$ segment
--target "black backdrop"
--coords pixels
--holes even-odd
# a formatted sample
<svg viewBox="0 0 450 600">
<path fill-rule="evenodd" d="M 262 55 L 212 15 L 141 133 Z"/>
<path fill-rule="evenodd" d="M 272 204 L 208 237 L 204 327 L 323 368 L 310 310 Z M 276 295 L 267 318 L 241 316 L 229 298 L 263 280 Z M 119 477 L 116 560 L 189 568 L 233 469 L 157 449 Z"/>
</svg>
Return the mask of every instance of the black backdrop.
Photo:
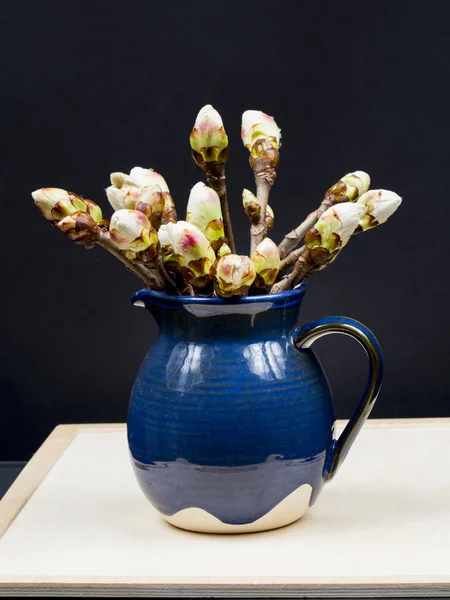
<svg viewBox="0 0 450 600">
<path fill-rule="evenodd" d="M 393 189 L 405 198 L 400 211 L 389 223 L 354 240 L 333 266 L 311 278 L 301 320 L 341 313 L 365 322 L 379 337 L 386 359 L 385 384 L 373 417 L 449 416 L 448 385 L 448 342 L 449 153 L 450 107 L 450 1 L 407 1 L 335 2 L 177 1 L 78 2 L 4 0 L 0 28 L 2 79 L 0 113 L 4 137 L 1 164 L 2 313 L 4 329 L 1 366 L 0 459 L 27 459 L 57 423 L 125 421 L 130 387 L 143 356 L 157 332 L 150 315 L 131 306 L 128 299 L 140 284 L 101 248 L 88 251 L 71 244 L 48 225 L 33 206 L 30 191 L 42 186 L 57 186 L 76 191 L 108 208 L 104 192 L 111 171 L 127 171 L 135 165 L 153 167 L 165 176 L 182 215 L 190 187 L 203 177 L 190 158 L 188 136 L 199 107 L 211 102 L 223 115 L 230 142 L 228 186 L 238 250 L 248 252 L 248 224 L 239 204 L 241 189 L 252 186 L 252 176 L 239 135 L 241 112 L 252 107 L 275 116 L 284 133 L 279 176 L 270 199 L 277 215 L 273 237 L 277 240 L 320 202 L 323 191 L 350 170 L 362 169 L 371 173 L 373 186 Z M 361 349 L 345 338 L 334 336 L 316 344 L 334 390 L 338 417 L 349 417 L 363 387 L 366 363 Z"/>
</svg>

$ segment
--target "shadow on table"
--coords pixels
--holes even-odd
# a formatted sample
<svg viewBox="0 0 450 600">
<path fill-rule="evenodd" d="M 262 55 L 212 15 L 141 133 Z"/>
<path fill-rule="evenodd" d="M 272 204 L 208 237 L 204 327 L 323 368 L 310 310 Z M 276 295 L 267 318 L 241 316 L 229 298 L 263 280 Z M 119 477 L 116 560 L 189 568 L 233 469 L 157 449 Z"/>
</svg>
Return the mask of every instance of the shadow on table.
<svg viewBox="0 0 450 600">
<path fill-rule="evenodd" d="M 328 530 L 333 523 L 334 534 L 341 528 L 343 532 L 361 528 L 369 522 L 374 527 L 388 523 L 402 524 L 402 522 L 413 523 L 423 519 L 424 512 L 429 515 L 436 511 L 437 515 L 449 512 L 441 501 L 437 506 L 433 501 L 433 494 L 427 490 L 407 489 L 393 489 L 389 492 L 368 490 L 346 491 L 328 490 L 328 498 L 319 498 L 316 505 L 311 508 L 308 513 L 295 523 L 275 530 L 252 533 L 228 534 L 212 534 L 192 532 L 180 529 L 167 523 L 149 503 L 147 507 L 140 503 L 127 511 L 126 528 L 140 537 L 154 535 L 155 528 L 173 532 L 177 535 L 194 536 L 203 536 L 223 538 L 236 535 L 243 538 L 263 536 L 278 536 L 303 530 L 313 531 L 318 534 L 323 530 Z M 448 506 L 450 506 L 450 490 L 446 491 L 448 495 Z"/>
</svg>

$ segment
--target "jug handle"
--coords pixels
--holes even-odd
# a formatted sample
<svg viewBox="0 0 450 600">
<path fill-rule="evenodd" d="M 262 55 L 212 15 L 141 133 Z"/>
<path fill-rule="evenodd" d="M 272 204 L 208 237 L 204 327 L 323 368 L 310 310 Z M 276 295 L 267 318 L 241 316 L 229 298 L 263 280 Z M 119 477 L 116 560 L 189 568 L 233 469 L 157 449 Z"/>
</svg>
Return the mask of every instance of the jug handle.
<svg viewBox="0 0 450 600">
<path fill-rule="evenodd" d="M 315 341 L 323 336 L 334 333 L 347 335 L 358 341 L 364 347 L 369 359 L 369 374 L 367 384 L 361 399 L 351 419 L 338 439 L 333 441 L 324 469 L 324 475 L 325 481 L 329 481 L 333 478 L 346 456 L 355 439 L 373 408 L 381 387 L 383 372 L 383 362 L 381 348 L 373 333 L 361 323 L 348 317 L 326 317 L 302 326 L 295 327 L 290 333 L 290 342 L 294 349 L 300 353 L 309 348 Z"/>
</svg>

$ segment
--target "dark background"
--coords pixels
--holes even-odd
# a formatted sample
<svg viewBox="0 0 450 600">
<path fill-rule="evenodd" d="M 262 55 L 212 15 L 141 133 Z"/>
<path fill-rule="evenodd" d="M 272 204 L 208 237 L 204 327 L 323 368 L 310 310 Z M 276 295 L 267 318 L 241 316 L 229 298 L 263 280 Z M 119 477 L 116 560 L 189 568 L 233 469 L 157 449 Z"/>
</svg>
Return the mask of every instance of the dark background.
<svg viewBox="0 0 450 600">
<path fill-rule="evenodd" d="M 277 218 L 272 237 L 277 241 L 319 203 L 324 191 L 348 171 L 362 169 L 371 173 L 373 186 L 395 190 L 405 199 L 398 213 L 385 225 L 353 240 L 333 266 L 311 278 L 301 318 L 303 322 L 330 314 L 344 314 L 362 321 L 375 332 L 384 350 L 386 365 L 385 387 L 373 412 L 374 417 L 450 416 L 448 393 L 448 296 L 450 73 L 450 2 L 349 1 L 329 2 L 183 1 L 72 2 L 3 1 L 0 28 L 2 79 L 0 111 L 3 134 L 1 166 L 2 320 L 4 329 L 1 361 L 0 460 L 27 460 L 57 423 L 125 421 L 130 388 L 142 358 L 158 332 L 150 315 L 131 306 L 129 299 L 140 283 L 100 248 L 89 251 L 72 244 L 46 223 L 33 206 L 30 191 L 43 186 L 62 187 L 98 201 L 109 215 L 105 193 L 110 171 L 128 171 L 136 165 L 154 168 L 166 177 L 182 218 L 190 188 L 203 177 L 191 160 L 188 137 L 199 108 L 210 102 L 221 112 L 230 140 L 228 187 L 238 251 L 248 253 L 248 223 L 241 208 L 241 188 L 254 186 L 240 137 L 241 112 L 255 108 L 274 115 L 284 134 L 279 175 L 270 200 Z M 367 362 L 360 348 L 340 335 L 317 343 L 317 351 L 329 375 L 335 394 L 337 416 L 349 417 L 362 390 Z"/>
</svg>

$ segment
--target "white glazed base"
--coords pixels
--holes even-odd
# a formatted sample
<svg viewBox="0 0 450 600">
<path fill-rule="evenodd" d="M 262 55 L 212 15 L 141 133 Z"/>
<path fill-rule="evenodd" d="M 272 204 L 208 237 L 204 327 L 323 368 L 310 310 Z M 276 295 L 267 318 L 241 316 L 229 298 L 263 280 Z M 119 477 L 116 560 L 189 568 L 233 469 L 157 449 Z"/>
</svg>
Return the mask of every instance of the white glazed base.
<svg viewBox="0 0 450 600">
<path fill-rule="evenodd" d="M 312 487 L 307 483 L 298 488 L 284 499 L 270 511 L 252 523 L 235 525 L 224 523 L 203 509 L 193 507 L 182 510 L 170 516 L 163 515 L 166 521 L 179 528 L 191 531 L 206 533 L 221 533 L 225 534 L 248 533 L 264 531 L 286 526 L 298 520 L 307 512 L 312 491 Z"/>
</svg>

